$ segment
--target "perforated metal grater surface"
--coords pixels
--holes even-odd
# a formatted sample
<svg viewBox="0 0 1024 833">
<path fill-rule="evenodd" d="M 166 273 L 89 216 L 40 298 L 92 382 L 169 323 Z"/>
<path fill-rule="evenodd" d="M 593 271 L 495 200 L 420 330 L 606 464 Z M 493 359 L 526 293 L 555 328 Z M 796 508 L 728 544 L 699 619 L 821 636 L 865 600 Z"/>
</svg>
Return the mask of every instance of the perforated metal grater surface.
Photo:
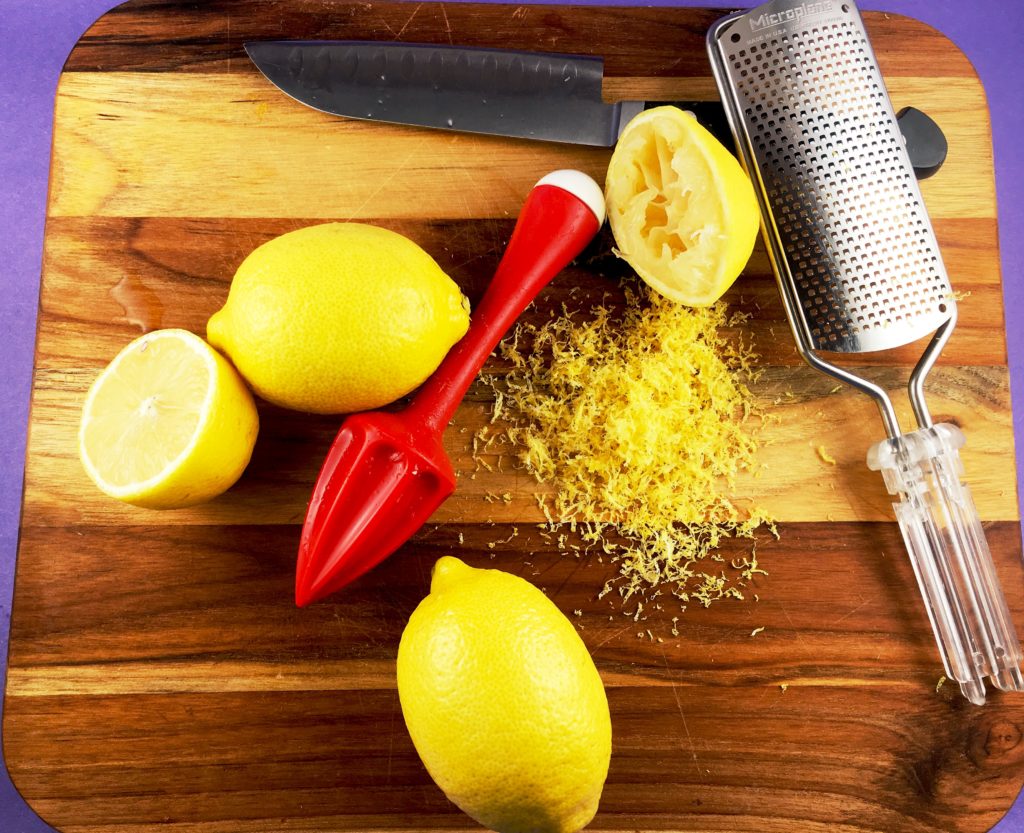
<svg viewBox="0 0 1024 833">
<path fill-rule="evenodd" d="M 764 225 L 765 238 L 786 312 L 801 354 L 813 367 L 868 393 L 878 405 L 888 436 L 868 450 L 868 467 L 881 472 L 889 492 L 899 498 L 893 505 L 948 677 L 957 680 L 965 697 L 976 705 L 986 702 L 985 678 L 1004 691 L 1024 691 L 1023 654 L 959 456 L 965 437 L 955 425 L 932 423 L 924 397 L 924 380 L 956 325 L 957 310 L 908 154 L 859 14 L 852 2 L 775 0 L 748 12 L 731 15 L 714 24 L 708 34 L 709 57 L 741 159 L 753 179 Z M 903 434 L 888 393 L 878 385 L 821 357 L 817 352 L 858 353 L 900 346 L 930 334 L 931 338 L 909 378 L 908 393 L 919 428 Z"/>
<path fill-rule="evenodd" d="M 772 3 L 735 19 L 734 24 L 720 30 L 715 42 L 721 57 L 716 70 L 725 74 L 743 119 L 734 125 L 748 146 L 779 244 L 774 253 L 805 324 L 806 335 L 815 349 L 848 353 L 882 350 L 912 342 L 934 331 L 954 313 L 951 288 L 894 113 L 859 14 L 853 5 L 826 0 L 813 3 Z"/>
</svg>

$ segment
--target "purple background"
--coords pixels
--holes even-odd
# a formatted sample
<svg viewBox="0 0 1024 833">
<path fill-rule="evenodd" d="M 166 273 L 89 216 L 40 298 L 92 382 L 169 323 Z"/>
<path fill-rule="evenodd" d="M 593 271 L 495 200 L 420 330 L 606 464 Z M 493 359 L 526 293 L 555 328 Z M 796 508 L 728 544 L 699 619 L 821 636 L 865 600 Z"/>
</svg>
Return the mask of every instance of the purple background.
<svg viewBox="0 0 1024 833">
<path fill-rule="evenodd" d="M 101 14 L 116 4 L 110 0 L 0 0 L 0 215 L 0 337 L 4 346 L 0 358 L 0 529 L 0 672 L 6 674 L 7 642 L 23 470 L 50 149 L 54 93 L 61 66 L 80 35 Z M 1016 434 L 1024 422 L 1022 373 L 1024 349 L 1021 327 L 1024 292 L 1017 278 L 1024 263 L 1024 140 L 1019 52 L 1024 36 L 1024 4 L 992 0 L 860 0 L 861 8 L 896 12 L 916 17 L 943 31 L 969 56 L 985 86 L 992 118 L 1008 338 Z M 11 833 L 50 831 L 18 797 L 3 768 L 0 772 L 0 832 Z M 1024 796 L 995 830 L 1001 833 L 1024 830 Z M 616 0 L 625 5 L 727 6 L 720 0 L 666 0 L 644 3 Z M 1017 453 L 1018 473 L 1024 455 Z"/>
</svg>

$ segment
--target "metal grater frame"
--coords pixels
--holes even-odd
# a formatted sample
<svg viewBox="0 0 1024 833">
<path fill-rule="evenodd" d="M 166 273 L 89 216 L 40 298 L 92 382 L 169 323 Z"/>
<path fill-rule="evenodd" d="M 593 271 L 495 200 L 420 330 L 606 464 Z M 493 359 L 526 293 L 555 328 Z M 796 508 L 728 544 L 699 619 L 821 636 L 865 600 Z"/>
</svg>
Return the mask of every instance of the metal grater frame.
<svg viewBox="0 0 1024 833">
<path fill-rule="evenodd" d="M 889 436 L 868 449 L 867 467 L 882 473 L 888 491 L 899 499 L 892 503 L 945 669 L 971 703 L 984 704 L 986 677 L 998 690 L 1024 692 L 1024 657 L 960 459 L 964 436 L 954 424 L 933 425 L 924 399 L 923 382 L 956 325 L 956 304 L 903 140 L 856 5 L 838 0 L 774 0 L 749 12 L 732 14 L 713 25 L 708 35 L 709 57 L 742 162 L 754 184 L 762 215 L 762 229 L 787 316 L 801 355 L 812 366 L 874 397 Z M 906 345 L 930 333 L 931 337 L 909 379 L 909 396 L 919 428 L 903 435 L 887 393 L 877 385 L 821 357 L 820 352 L 856 354 Z"/>
<path fill-rule="evenodd" d="M 812 366 L 857 388 L 875 398 L 890 438 L 901 434 L 889 394 L 878 386 L 821 357 L 818 352 L 854 354 L 894 348 L 934 334 L 909 380 L 910 400 L 921 428 L 933 424 L 923 396 L 923 382 L 956 325 L 956 302 L 896 117 L 859 13 L 852 2 L 776 0 L 750 11 L 733 14 L 715 23 L 707 36 L 712 66 L 744 167 L 754 182 L 763 217 L 765 237 L 789 321 L 802 355 Z"/>
</svg>

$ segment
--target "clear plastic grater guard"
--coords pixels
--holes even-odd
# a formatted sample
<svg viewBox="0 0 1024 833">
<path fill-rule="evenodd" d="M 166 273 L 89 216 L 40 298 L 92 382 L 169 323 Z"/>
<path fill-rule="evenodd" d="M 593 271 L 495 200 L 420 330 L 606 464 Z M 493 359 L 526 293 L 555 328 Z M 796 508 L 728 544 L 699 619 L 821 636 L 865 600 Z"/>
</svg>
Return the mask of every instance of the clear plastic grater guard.
<svg viewBox="0 0 1024 833">
<path fill-rule="evenodd" d="M 708 33 L 709 56 L 741 160 L 753 180 L 761 209 L 764 236 L 786 313 L 801 355 L 813 367 L 871 396 L 877 404 L 888 436 L 868 451 L 868 467 L 882 472 L 888 490 L 899 499 L 894 506 L 946 671 L 973 704 L 985 703 L 985 676 L 999 689 L 1024 691 L 1021 649 L 958 454 L 965 437 L 955 425 L 933 424 L 924 397 L 924 380 L 956 325 L 956 302 L 887 91 L 854 2 L 777 0 L 718 20 Z M 891 349 L 930 335 L 931 339 L 909 379 L 908 394 L 919 428 L 903 434 L 887 391 L 823 357 L 819 353 L 854 354 Z"/>
</svg>

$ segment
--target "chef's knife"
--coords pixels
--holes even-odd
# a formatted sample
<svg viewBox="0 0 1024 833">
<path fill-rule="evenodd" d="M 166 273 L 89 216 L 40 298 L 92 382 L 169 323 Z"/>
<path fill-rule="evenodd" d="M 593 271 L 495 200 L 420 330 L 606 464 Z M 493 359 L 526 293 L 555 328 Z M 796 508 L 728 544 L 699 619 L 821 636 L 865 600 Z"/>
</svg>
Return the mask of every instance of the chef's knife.
<svg viewBox="0 0 1024 833">
<path fill-rule="evenodd" d="M 364 41 L 284 41 L 247 42 L 244 49 L 261 72 L 278 88 L 301 103 L 328 113 L 352 118 L 467 132 L 605 147 L 614 145 L 626 123 L 647 107 L 670 103 L 693 112 L 699 121 L 730 148 L 731 134 L 720 101 L 658 102 L 624 101 L 608 103 L 602 99 L 603 60 L 599 57 L 486 48 Z M 937 125 L 921 112 L 910 108 L 915 127 L 914 153 L 920 154 L 930 174 L 945 157 L 945 140 Z"/>
<path fill-rule="evenodd" d="M 381 42 L 341 41 L 269 41 L 245 43 L 247 54 L 266 77 L 281 90 L 302 103 L 328 113 L 353 118 L 468 132 L 596 146 L 613 146 L 626 123 L 649 105 L 638 101 L 607 103 L 602 100 L 603 60 L 598 57 L 480 48 Z M 731 136 L 720 103 L 716 102 L 676 102 L 726 141 Z"/>
</svg>

